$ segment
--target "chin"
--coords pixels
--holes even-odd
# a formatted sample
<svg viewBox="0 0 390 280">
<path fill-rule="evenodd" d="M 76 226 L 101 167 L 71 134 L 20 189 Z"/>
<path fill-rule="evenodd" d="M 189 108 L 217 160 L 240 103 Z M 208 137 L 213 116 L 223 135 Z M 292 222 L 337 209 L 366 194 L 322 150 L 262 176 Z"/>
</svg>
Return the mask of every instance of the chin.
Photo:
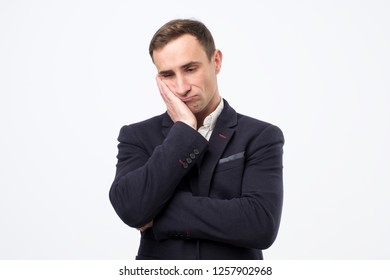
<svg viewBox="0 0 390 280">
<path fill-rule="evenodd" d="M 199 107 L 200 106 L 193 105 L 195 106 L 191 106 L 192 105 L 188 106 L 188 107 L 193 114 L 196 114 L 202 111 Z"/>
</svg>

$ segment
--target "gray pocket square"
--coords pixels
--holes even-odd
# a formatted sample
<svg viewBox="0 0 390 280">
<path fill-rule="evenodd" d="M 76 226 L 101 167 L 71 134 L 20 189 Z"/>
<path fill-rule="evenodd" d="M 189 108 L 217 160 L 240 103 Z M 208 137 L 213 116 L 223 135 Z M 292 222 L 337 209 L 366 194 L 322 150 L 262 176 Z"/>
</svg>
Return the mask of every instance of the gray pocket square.
<svg viewBox="0 0 390 280">
<path fill-rule="evenodd" d="M 238 153 L 232 155 L 225 158 L 223 158 L 219 160 L 219 164 L 224 163 L 235 160 L 241 158 L 243 158 L 245 153 L 245 151 Z"/>
</svg>

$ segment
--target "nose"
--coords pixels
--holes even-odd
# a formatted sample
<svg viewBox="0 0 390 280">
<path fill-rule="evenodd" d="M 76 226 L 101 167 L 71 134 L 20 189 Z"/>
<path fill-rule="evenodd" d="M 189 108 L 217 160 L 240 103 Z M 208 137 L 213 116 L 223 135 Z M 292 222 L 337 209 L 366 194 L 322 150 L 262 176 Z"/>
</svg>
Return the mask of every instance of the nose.
<svg viewBox="0 0 390 280">
<path fill-rule="evenodd" d="M 185 78 L 186 77 L 180 76 L 179 75 L 176 79 L 176 81 L 175 90 L 177 95 L 184 96 L 191 90 L 191 86 Z"/>
</svg>

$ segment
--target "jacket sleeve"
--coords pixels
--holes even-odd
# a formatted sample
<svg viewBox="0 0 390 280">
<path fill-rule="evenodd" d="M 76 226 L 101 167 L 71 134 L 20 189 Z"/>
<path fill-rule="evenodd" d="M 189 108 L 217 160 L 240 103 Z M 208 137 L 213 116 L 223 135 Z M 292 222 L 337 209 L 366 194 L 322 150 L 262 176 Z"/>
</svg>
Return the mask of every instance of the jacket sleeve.
<svg viewBox="0 0 390 280">
<path fill-rule="evenodd" d="M 136 133 L 139 131 L 133 126 L 126 126 L 121 129 L 118 139 L 118 159 L 115 178 L 109 193 L 110 200 L 116 212 L 123 222 L 132 227 L 138 228 L 153 220 L 156 215 L 173 195 L 182 178 L 186 175 L 201 154 L 206 150 L 208 143 L 198 132 L 182 122 L 177 122 L 172 127 L 169 133 L 163 142 L 151 151 L 146 148 L 145 143 L 150 143 L 150 139 L 145 139 L 145 133 Z M 187 158 L 191 158 L 191 163 L 186 162 Z"/>
<path fill-rule="evenodd" d="M 242 191 L 240 197 L 229 199 L 220 199 L 207 197 L 193 196 L 191 192 L 178 191 L 164 210 L 154 221 L 153 229 L 156 239 L 161 240 L 179 236 L 187 238 L 203 239 L 226 243 L 241 247 L 264 249 L 268 248 L 275 240 L 279 227 L 281 217 L 283 196 L 282 161 L 284 138 L 280 129 L 275 126 L 270 126 L 258 136 L 248 149 L 241 186 Z"/>
</svg>

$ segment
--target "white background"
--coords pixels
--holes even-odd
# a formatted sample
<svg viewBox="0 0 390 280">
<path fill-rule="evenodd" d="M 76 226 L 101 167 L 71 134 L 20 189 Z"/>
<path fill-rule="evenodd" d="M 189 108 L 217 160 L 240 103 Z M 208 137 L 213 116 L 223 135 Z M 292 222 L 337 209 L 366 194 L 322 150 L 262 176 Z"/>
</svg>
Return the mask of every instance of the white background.
<svg viewBox="0 0 390 280">
<path fill-rule="evenodd" d="M 220 92 L 237 111 L 278 125 L 283 130 L 286 139 L 284 163 L 285 199 L 280 233 L 274 245 L 264 253 L 267 259 L 390 259 L 390 189 L 389 171 L 390 167 L 390 85 L 390 2 L 384 0 L 272 1 L 181 1 L 177 0 L 155 1 L 87 1 L 22 1 L 0 0 L 0 259 L 134 259 L 138 245 L 139 233 L 122 223 L 109 203 L 108 192 L 115 173 L 117 136 L 122 125 L 135 122 L 163 112 L 164 107 L 154 81 L 155 69 L 148 55 L 148 44 L 155 30 L 168 20 L 179 17 L 192 17 L 203 21 L 213 33 L 217 46 L 224 54 L 223 68 L 219 76 Z"/>
</svg>

